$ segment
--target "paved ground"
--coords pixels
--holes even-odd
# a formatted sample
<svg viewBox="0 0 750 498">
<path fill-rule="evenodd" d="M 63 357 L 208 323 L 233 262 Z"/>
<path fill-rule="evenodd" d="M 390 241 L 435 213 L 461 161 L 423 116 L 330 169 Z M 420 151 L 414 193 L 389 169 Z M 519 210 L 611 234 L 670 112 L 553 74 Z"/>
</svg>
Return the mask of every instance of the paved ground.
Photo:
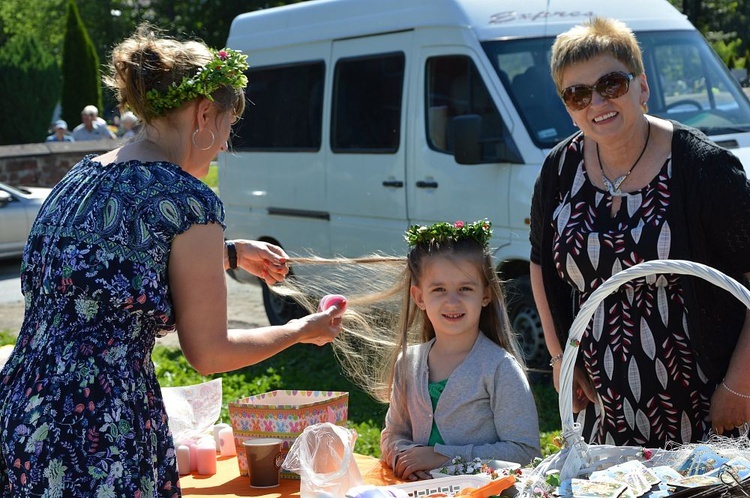
<svg viewBox="0 0 750 498">
<path fill-rule="evenodd" d="M 263 306 L 260 286 L 241 284 L 227 277 L 228 295 L 228 311 L 229 327 L 234 328 L 249 328 L 269 325 Z M 0 330 L 9 330 L 16 333 L 20 328 L 23 318 L 23 304 L 18 275 L 20 259 L 0 260 Z M 176 334 L 171 334 L 159 340 L 159 344 L 178 346 Z"/>
</svg>

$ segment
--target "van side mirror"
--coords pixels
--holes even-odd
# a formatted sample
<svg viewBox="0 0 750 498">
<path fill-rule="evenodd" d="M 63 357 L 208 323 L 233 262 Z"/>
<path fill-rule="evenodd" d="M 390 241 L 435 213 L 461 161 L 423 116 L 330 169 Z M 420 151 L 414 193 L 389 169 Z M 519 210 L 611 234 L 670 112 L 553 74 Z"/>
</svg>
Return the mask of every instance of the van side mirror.
<svg viewBox="0 0 750 498">
<path fill-rule="evenodd" d="M 12 195 L 7 192 L 3 190 L 0 190 L 0 207 L 4 207 L 6 205 L 12 200 Z"/>
<path fill-rule="evenodd" d="M 465 115 L 457 116 L 452 120 L 452 127 L 454 135 L 454 155 L 457 163 L 470 165 L 480 163 L 482 155 L 482 147 L 480 140 L 482 124 L 482 120 L 481 116 L 474 114 L 469 114 Z"/>
</svg>

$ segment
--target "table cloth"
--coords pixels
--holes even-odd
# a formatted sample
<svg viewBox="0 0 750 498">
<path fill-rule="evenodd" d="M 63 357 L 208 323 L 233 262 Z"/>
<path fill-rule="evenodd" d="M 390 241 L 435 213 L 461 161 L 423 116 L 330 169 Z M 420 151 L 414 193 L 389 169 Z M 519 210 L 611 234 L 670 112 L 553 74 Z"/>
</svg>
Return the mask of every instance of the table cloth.
<svg viewBox="0 0 750 498">
<path fill-rule="evenodd" d="M 300 480 L 281 479 L 279 487 L 262 489 L 250 487 L 250 481 L 248 475 L 240 475 L 236 457 L 225 457 L 217 456 L 217 474 L 210 476 L 206 476 L 195 474 L 181 476 L 180 483 L 184 496 L 220 498 L 241 497 L 253 497 L 276 498 L 299 497 Z M 398 484 L 404 482 L 394 477 L 392 471 L 381 463 L 379 459 L 365 455 L 355 454 L 355 459 L 366 484 L 383 485 Z"/>
</svg>

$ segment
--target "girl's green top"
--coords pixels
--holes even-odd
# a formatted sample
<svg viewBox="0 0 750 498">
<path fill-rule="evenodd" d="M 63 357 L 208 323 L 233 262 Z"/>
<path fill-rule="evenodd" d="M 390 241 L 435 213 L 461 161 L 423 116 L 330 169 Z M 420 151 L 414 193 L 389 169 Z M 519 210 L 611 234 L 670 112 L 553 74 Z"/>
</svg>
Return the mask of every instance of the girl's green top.
<svg viewBox="0 0 750 498">
<path fill-rule="evenodd" d="M 444 380 L 427 384 L 434 414 L 435 409 L 439 399 L 446 385 L 448 379 L 444 379 Z M 434 446 L 437 444 L 444 444 L 443 439 L 437 427 L 433 416 L 433 422 L 428 444 L 430 446 Z"/>
</svg>

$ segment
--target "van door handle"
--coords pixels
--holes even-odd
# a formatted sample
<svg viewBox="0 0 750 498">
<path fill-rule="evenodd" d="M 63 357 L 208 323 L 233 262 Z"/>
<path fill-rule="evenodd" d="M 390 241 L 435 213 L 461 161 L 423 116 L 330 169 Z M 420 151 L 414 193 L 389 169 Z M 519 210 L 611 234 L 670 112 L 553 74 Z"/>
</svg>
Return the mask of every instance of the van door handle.
<svg viewBox="0 0 750 498">
<path fill-rule="evenodd" d="M 404 184 L 402 181 L 394 180 L 390 180 L 388 181 L 383 181 L 382 184 L 383 186 L 388 187 L 403 188 Z"/>
<path fill-rule="evenodd" d="M 436 188 L 438 187 L 438 183 L 434 181 L 417 181 L 415 185 L 419 188 Z"/>
</svg>

